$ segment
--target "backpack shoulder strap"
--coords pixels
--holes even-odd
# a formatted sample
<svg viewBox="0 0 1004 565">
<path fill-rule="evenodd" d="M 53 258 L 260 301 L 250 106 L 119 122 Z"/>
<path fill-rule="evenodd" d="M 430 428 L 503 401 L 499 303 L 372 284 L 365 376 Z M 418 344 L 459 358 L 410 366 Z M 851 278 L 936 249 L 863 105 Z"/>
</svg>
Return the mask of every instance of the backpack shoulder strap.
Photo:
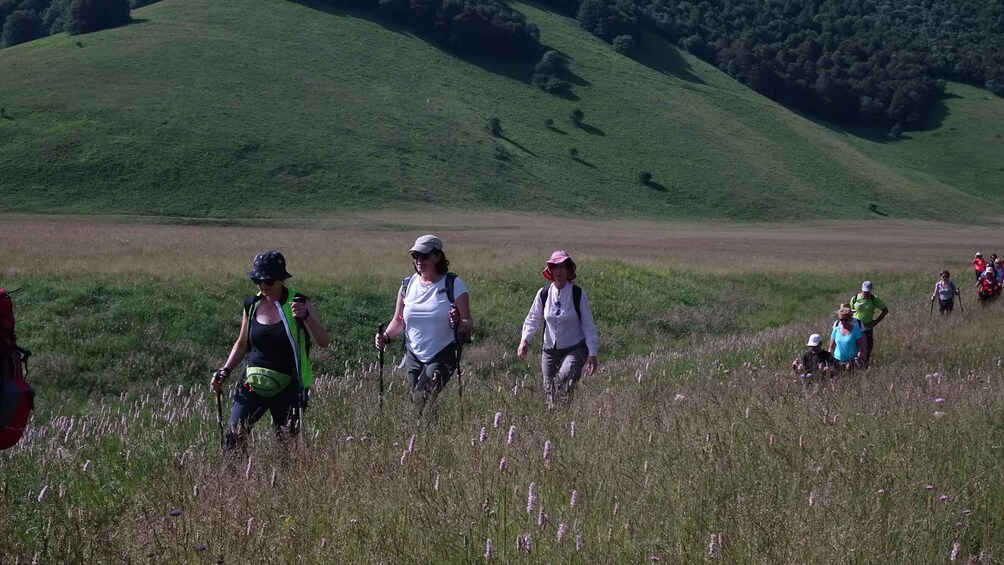
<svg viewBox="0 0 1004 565">
<path fill-rule="evenodd" d="M 548 288 L 547 286 L 540 288 L 538 292 L 538 300 L 541 305 L 542 310 L 545 305 L 547 296 L 547 292 Z"/>
<path fill-rule="evenodd" d="M 406 295 L 410 282 L 412 278 L 412 275 L 405 276 L 402 281 L 401 286 L 400 292 L 402 296 Z"/>
<path fill-rule="evenodd" d="M 457 277 L 456 273 L 448 272 L 446 275 L 445 288 L 446 294 L 449 301 L 451 305 L 455 303 L 454 288 L 455 284 L 455 280 Z"/>
<path fill-rule="evenodd" d="M 573 284 L 572 288 L 573 298 L 573 303 L 578 317 L 581 321 L 581 309 L 580 305 L 582 296 L 582 289 L 578 286 Z"/>
<path fill-rule="evenodd" d="M 261 295 L 254 295 L 245 297 L 244 302 L 244 312 L 250 317 L 256 308 L 258 303 L 261 299 Z"/>
</svg>

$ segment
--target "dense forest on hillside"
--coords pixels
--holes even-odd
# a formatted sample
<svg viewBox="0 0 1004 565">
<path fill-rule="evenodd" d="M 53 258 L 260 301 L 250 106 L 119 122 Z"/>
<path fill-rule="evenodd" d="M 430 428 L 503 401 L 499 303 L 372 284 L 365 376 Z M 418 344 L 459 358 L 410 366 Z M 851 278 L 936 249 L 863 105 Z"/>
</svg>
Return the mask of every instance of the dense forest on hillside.
<svg viewBox="0 0 1004 565">
<path fill-rule="evenodd" d="M 430 36 L 453 51 L 463 54 L 475 54 L 521 60 L 529 59 L 540 55 L 539 30 L 535 24 L 527 22 L 523 15 L 497 0 L 321 0 L 331 4 L 350 6 L 362 10 L 376 13 Z"/>
<path fill-rule="evenodd" d="M 50 35 L 65 32 L 73 34 L 87 33 L 120 26 L 130 22 L 130 9 L 155 2 L 158 0 L 0 0 L 0 48 L 12 46 Z"/>
<path fill-rule="evenodd" d="M 575 14 L 584 29 L 616 45 L 617 38 L 629 34 L 636 42 L 645 28 L 674 42 L 762 94 L 787 105 L 835 122 L 867 125 L 882 124 L 896 129 L 921 127 L 924 114 L 943 94 L 943 80 L 967 81 L 1004 97 L 1004 3 L 979 0 L 726 0 L 683 1 L 675 0 L 580 0 L 543 0 L 554 8 Z"/>
</svg>

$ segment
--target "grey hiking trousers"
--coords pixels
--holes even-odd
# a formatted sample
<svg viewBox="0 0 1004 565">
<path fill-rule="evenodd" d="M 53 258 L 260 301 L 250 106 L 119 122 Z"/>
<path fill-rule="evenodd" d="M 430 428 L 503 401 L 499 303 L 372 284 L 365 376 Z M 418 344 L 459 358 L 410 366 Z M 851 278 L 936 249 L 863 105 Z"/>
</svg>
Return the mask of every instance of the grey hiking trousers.
<svg viewBox="0 0 1004 565">
<path fill-rule="evenodd" d="M 564 392 L 568 401 L 571 401 L 575 387 L 580 378 L 588 356 L 588 351 L 585 340 L 571 347 L 562 349 L 543 349 L 541 363 L 543 383 L 548 408 L 553 408 L 558 395 Z"/>
</svg>

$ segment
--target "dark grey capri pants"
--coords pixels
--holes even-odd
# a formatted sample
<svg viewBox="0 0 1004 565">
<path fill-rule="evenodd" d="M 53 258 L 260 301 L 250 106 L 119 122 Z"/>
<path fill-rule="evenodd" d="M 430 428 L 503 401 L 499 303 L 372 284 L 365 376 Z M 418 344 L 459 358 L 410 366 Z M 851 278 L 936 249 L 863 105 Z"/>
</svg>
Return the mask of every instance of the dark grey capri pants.
<svg viewBox="0 0 1004 565">
<path fill-rule="evenodd" d="M 554 402 L 555 394 L 563 391 L 570 396 L 580 378 L 588 356 L 588 350 L 584 340 L 573 346 L 561 349 L 542 349 L 541 365 L 543 378 L 543 387 L 549 403 Z"/>
<path fill-rule="evenodd" d="M 405 368 L 408 384 L 412 393 L 437 393 L 446 385 L 456 368 L 456 346 L 452 343 L 434 355 L 432 359 L 423 363 L 412 353 L 410 349 L 406 351 Z"/>
</svg>

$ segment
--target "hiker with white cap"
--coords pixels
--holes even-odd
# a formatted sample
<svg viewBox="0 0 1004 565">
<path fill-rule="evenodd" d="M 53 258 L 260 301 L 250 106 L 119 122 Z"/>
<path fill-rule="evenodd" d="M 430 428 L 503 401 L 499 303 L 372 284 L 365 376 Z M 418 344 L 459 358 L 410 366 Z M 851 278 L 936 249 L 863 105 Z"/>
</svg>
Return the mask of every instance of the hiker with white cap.
<svg viewBox="0 0 1004 565">
<path fill-rule="evenodd" d="M 831 353 L 821 347 L 822 339 L 821 334 L 811 334 L 806 345 L 809 349 L 799 358 L 795 359 L 792 364 L 793 371 L 804 379 L 807 383 L 812 381 L 814 373 L 820 376 L 831 371 L 833 367 L 833 359 Z"/>
<path fill-rule="evenodd" d="M 864 336 L 867 343 L 867 354 L 863 365 L 867 365 L 874 350 L 874 338 L 873 329 L 887 316 L 889 309 L 881 299 L 874 295 L 872 281 L 865 280 L 861 286 L 861 292 L 852 297 L 849 303 L 854 318 L 862 323 Z M 879 310 L 879 315 L 875 316 L 875 310 Z"/>
<path fill-rule="evenodd" d="M 566 251 L 553 251 L 542 272 L 543 277 L 551 283 L 535 293 L 529 312 L 525 319 L 517 355 L 521 359 L 525 359 L 531 341 L 542 320 L 544 325 L 544 335 L 541 362 L 544 389 L 548 408 L 554 408 L 556 397 L 564 391 L 567 401 L 571 401 L 574 389 L 585 367 L 589 375 L 594 374 L 597 366 L 598 339 L 589 301 L 584 290 L 571 283 L 577 276 L 576 265 Z"/>
<path fill-rule="evenodd" d="M 375 347 L 382 352 L 387 343 L 404 334 L 406 347 L 405 368 L 412 399 L 417 405 L 420 416 L 429 401 L 434 400 L 458 367 L 460 341 L 466 339 L 473 329 L 468 290 L 463 282 L 456 274 L 449 272 L 449 264 L 440 239 L 433 235 L 425 235 L 418 238 L 410 250 L 414 274 L 405 277 L 397 294 L 394 315 L 384 330 L 375 334 Z"/>
</svg>

